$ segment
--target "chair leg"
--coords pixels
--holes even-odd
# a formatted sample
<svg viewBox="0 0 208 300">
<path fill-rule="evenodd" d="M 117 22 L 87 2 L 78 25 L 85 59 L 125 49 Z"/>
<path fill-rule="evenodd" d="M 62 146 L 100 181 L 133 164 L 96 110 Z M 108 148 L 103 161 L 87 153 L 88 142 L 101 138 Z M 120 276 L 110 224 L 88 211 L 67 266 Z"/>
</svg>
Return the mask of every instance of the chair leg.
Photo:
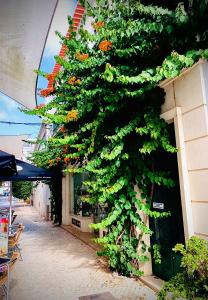
<svg viewBox="0 0 208 300">
<path fill-rule="evenodd" d="M 5 297 L 7 297 L 7 288 L 5 284 L 2 286 L 2 289 Z"/>
</svg>

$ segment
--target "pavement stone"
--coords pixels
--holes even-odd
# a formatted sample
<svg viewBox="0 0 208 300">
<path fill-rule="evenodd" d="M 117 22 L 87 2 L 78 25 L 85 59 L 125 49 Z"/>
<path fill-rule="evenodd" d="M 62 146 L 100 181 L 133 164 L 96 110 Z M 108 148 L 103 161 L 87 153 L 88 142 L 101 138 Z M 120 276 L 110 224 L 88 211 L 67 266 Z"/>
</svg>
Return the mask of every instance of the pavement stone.
<svg viewBox="0 0 208 300">
<path fill-rule="evenodd" d="M 25 206 L 27 207 L 18 207 L 16 211 L 18 215 L 17 221 L 21 222 L 26 226 L 20 244 L 23 261 L 18 261 L 15 266 L 11 274 L 10 287 L 10 300 L 77 300 L 82 296 L 100 293 L 109 292 L 118 300 L 156 300 L 155 293 L 139 281 L 120 276 L 116 276 L 112 273 L 101 266 L 94 250 L 60 227 L 55 227 L 49 222 L 42 221 L 33 207 Z"/>
</svg>

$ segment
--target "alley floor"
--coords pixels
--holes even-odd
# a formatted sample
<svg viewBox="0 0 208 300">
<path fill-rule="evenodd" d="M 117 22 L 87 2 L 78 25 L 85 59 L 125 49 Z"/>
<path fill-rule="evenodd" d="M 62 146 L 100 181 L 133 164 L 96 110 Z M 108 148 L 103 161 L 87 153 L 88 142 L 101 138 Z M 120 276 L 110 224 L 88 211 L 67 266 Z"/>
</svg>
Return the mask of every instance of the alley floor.
<svg viewBox="0 0 208 300">
<path fill-rule="evenodd" d="M 20 242 L 21 252 L 23 260 L 17 262 L 11 274 L 10 287 L 10 300 L 77 300 L 82 296 L 98 293 L 109 292 L 118 300 L 151 300 L 156 299 L 154 292 L 139 281 L 117 276 L 106 270 L 100 264 L 96 257 L 95 251 L 63 229 L 59 227 L 55 227 L 49 222 L 45 222 L 41 221 L 33 207 L 26 206 L 17 208 L 16 211 L 18 215 L 17 221 L 21 222 L 26 226 Z"/>
</svg>

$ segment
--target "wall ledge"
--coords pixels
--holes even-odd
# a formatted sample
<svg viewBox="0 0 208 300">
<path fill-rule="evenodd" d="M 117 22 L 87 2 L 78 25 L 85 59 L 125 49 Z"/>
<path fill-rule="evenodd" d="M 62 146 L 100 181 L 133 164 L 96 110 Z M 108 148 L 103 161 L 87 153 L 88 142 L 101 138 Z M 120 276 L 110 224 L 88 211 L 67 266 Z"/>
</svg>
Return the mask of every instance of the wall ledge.
<svg viewBox="0 0 208 300">
<path fill-rule="evenodd" d="M 207 62 L 205 59 L 200 59 L 199 61 L 195 63 L 192 67 L 188 68 L 184 68 L 181 72 L 180 75 L 174 78 L 170 79 L 166 79 L 162 81 L 159 83 L 159 87 L 164 88 L 171 84 L 172 83 L 177 80 L 181 77 L 187 73 L 188 73 L 197 66 L 201 64 L 203 64 Z"/>
</svg>

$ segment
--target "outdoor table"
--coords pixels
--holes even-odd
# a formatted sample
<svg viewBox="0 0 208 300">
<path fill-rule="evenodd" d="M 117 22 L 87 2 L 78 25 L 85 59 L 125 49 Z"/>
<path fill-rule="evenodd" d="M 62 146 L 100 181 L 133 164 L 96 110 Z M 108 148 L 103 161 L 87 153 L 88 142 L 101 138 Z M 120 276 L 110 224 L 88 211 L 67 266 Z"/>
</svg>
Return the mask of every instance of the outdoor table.
<svg viewBox="0 0 208 300">
<path fill-rule="evenodd" d="M 6 287 L 4 283 L 2 284 L 2 288 L 6 296 L 6 300 L 9 300 L 9 276 L 10 278 L 9 274 L 10 276 L 9 271 L 10 271 L 9 268 L 10 258 L 4 257 L 0 257 L 0 268 L 6 266 L 7 270 L 7 283 Z"/>
</svg>

